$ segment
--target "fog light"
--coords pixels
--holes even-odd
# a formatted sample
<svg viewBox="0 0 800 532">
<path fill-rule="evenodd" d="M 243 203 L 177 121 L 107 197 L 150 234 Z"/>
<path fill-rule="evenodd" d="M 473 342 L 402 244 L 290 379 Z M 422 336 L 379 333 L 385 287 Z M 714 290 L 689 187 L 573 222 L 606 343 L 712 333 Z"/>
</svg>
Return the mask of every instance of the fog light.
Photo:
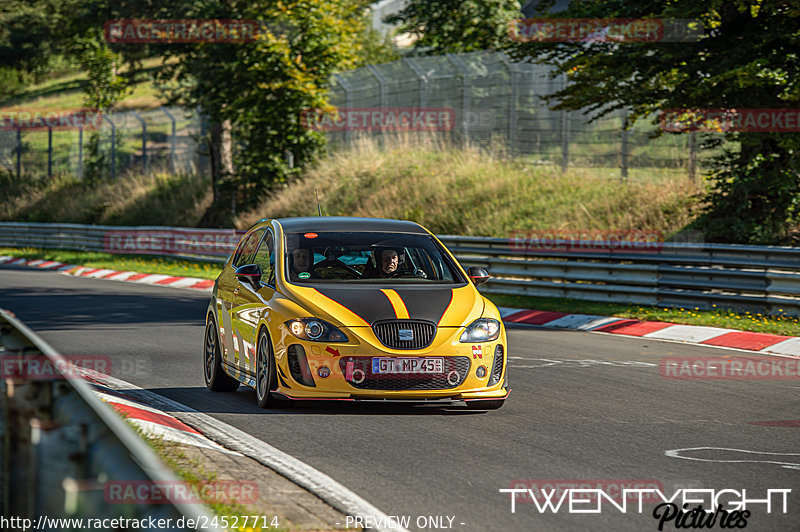
<svg viewBox="0 0 800 532">
<path fill-rule="evenodd" d="M 483 378 L 486 376 L 487 372 L 487 368 L 484 366 L 479 366 L 476 371 L 476 374 L 478 378 Z"/>
<path fill-rule="evenodd" d="M 453 370 L 448 373 L 447 380 L 449 384 L 454 386 L 458 384 L 460 381 L 460 375 L 457 371 Z"/>
<path fill-rule="evenodd" d="M 360 369 L 357 368 L 353 370 L 352 377 L 352 382 L 358 384 L 359 384 L 364 381 L 366 376 L 364 371 Z"/>
<path fill-rule="evenodd" d="M 318 373 L 319 377 L 323 378 L 327 378 L 330 374 L 330 369 L 327 367 L 323 366 L 318 369 Z"/>
</svg>

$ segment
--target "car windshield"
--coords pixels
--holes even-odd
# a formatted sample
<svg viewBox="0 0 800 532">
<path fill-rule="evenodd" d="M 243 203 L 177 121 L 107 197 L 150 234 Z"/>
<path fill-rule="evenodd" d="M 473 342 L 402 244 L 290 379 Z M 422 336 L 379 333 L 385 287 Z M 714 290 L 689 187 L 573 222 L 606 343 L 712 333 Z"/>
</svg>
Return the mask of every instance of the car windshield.
<svg viewBox="0 0 800 532">
<path fill-rule="evenodd" d="M 430 283 L 463 284 L 466 280 L 450 258 L 430 235 L 374 232 L 307 232 L 305 233 L 286 233 L 286 267 L 288 281 L 296 283 L 352 282 L 380 284 L 395 283 Z"/>
</svg>

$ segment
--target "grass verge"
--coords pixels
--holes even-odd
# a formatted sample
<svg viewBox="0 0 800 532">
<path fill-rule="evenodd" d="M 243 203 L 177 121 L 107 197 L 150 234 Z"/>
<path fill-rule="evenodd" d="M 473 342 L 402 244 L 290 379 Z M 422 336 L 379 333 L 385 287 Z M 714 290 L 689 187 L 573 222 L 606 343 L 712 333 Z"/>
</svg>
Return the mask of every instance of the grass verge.
<svg viewBox="0 0 800 532">
<path fill-rule="evenodd" d="M 216 279 L 221 269 L 219 264 L 158 257 L 143 255 L 114 255 L 106 253 L 28 248 L 0 248 L 0 255 L 5 255 L 28 259 L 39 259 L 56 261 L 83 266 L 124 271 L 133 271 L 144 273 L 203 278 L 204 279 Z"/>
<path fill-rule="evenodd" d="M 739 312 L 729 309 L 715 308 L 711 310 L 702 310 L 695 308 L 677 308 L 655 307 L 553 298 L 491 294 L 484 294 L 498 306 L 522 308 L 568 313 L 611 316 L 648 321 L 660 321 L 680 324 L 716 327 L 790 336 L 797 336 L 800 329 L 800 318 L 791 316 L 755 314 L 748 312 Z"/>
<path fill-rule="evenodd" d="M 131 423 L 128 423 L 172 471 L 178 479 L 183 481 L 190 487 L 200 492 L 202 486 L 217 481 L 217 475 L 212 472 L 208 472 L 198 460 L 189 458 L 183 453 L 179 444 L 166 441 L 149 435 Z M 227 530 L 233 530 L 245 532 L 258 532 L 265 530 L 279 532 L 289 530 L 285 528 L 254 526 L 243 526 L 233 527 L 232 523 L 241 523 L 252 522 L 254 513 L 243 505 L 210 500 L 204 500 L 203 504 L 221 519 L 225 516 L 227 523 L 232 526 L 224 527 Z"/>
</svg>

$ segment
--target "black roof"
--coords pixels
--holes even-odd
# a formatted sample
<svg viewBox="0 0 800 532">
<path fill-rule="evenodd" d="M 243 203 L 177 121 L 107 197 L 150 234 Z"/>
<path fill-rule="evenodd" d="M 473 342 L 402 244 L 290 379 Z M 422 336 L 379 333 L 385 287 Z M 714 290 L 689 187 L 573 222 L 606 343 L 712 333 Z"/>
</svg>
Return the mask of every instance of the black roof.
<svg viewBox="0 0 800 532">
<path fill-rule="evenodd" d="M 422 227 L 414 222 L 379 218 L 355 217 L 318 217 L 311 217 L 281 218 L 277 220 L 287 233 L 316 231 L 323 232 L 392 232 L 422 234 L 428 234 Z"/>
</svg>

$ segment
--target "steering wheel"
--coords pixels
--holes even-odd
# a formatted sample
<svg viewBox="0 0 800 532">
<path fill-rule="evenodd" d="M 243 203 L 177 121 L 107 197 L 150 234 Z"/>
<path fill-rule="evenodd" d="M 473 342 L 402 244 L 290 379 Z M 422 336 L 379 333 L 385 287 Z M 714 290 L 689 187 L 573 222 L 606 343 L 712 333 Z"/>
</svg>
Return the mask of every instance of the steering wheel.
<svg viewBox="0 0 800 532">
<path fill-rule="evenodd" d="M 411 277 L 422 278 L 427 279 L 427 275 L 425 271 L 420 268 L 417 268 L 413 270 L 407 269 L 401 270 L 399 269 L 392 273 L 391 277 Z"/>
</svg>

